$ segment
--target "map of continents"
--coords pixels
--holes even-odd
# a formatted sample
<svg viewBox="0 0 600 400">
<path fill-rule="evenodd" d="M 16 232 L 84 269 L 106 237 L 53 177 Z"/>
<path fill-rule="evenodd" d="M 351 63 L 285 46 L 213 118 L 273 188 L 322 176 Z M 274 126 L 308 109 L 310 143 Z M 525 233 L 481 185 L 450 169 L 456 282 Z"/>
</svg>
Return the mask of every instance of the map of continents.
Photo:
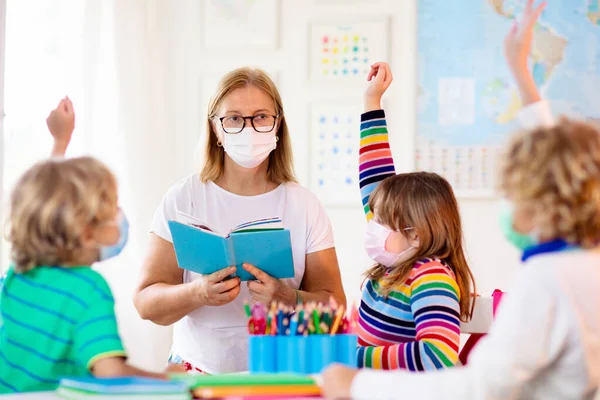
<svg viewBox="0 0 600 400">
<path fill-rule="evenodd" d="M 416 164 L 418 169 L 438 172 L 450 181 L 459 195 L 489 195 L 493 192 L 496 156 L 499 146 L 516 126 L 515 116 L 522 105 L 503 58 L 503 38 L 523 10 L 525 0 L 462 0 L 460 8 L 455 1 L 439 0 L 420 0 L 418 15 L 418 128 L 416 146 Z M 533 49 L 530 58 L 534 77 L 544 96 L 550 100 L 554 113 L 587 118 L 600 118 L 600 50 L 600 0 L 553 0 L 547 7 L 535 28 Z"/>
</svg>

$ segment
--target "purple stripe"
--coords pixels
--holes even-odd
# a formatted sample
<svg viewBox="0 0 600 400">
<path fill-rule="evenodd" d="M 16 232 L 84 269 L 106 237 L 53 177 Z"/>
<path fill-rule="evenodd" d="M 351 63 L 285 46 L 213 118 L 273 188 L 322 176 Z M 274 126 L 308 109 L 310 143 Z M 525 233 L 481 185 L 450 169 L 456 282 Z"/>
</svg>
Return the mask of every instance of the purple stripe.
<svg viewBox="0 0 600 400">
<path fill-rule="evenodd" d="M 359 325 L 366 331 L 376 338 L 389 341 L 395 343 L 404 343 L 416 340 L 415 339 L 415 336 L 409 336 L 397 335 L 380 330 L 369 325 L 361 320 Z"/>
<path fill-rule="evenodd" d="M 418 324 L 418 330 L 420 330 L 432 327 L 443 327 L 448 329 L 452 331 L 458 332 L 461 331 L 459 327 L 453 324 L 447 323 L 446 321 L 438 320 L 428 320 L 430 321 L 423 322 Z"/>
<path fill-rule="evenodd" d="M 389 157 L 384 157 L 386 158 L 382 158 L 365 162 L 361 164 L 360 163 L 359 171 L 362 172 L 366 169 L 374 167 L 376 167 L 384 165 L 392 165 L 393 163 L 393 159 Z"/>
</svg>

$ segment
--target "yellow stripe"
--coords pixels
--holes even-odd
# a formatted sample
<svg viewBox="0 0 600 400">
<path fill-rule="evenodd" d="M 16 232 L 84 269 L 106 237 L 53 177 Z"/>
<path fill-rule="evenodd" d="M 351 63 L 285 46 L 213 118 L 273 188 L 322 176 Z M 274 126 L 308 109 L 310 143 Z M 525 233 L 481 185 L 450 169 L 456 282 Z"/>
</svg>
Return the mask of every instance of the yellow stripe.
<svg viewBox="0 0 600 400">
<path fill-rule="evenodd" d="M 368 136 L 360 139 L 360 147 L 365 146 L 371 144 L 387 142 L 388 140 L 388 134 L 380 134 L 376 135 Z"/>
<path fill-rule="evenodd" d="M 458 286 L 456 282 L 453 278 L 448 275 L 440 273 L 433 273 L 424 275 L 417 279 L 412 282 L 412 287 L 416 287 L 420 285 L 429 283 L 434 282 L 443 282 L 448 284 L 457 290 L 457 294 L 459 291 Z"/>
<path fill-rule="evenodd" d="M 382 369 L 382 359 L 383 347 L 375 347 L 373 353 L 372 358 L 373 356 L 373 368 L 376 369 Z"/>
<path fill-rule="evenodd" d="M 444 353 L 445 356 L 450 360 L 454 362 L 458 361 L 458 353 L 456 352 L 449 346 L 445 343 L 439 340 L 435 339 L 422 339 L 422 342 L 426 343 L 437 348 Z"/>
</svg>

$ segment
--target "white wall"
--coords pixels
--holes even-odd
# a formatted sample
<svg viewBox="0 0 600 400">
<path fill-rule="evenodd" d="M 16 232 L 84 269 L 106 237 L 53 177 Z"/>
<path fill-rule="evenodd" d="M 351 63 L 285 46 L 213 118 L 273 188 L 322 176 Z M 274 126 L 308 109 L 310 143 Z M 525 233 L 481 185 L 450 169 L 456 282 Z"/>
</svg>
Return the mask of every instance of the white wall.
<svg viewBox="0 0 600 400">
<path fill-rule="evenodd" d="M 271 71 L 276 69 L 286 114 L 291 131 L 298 175 L 302 184 L 307 184 L 309 167 L 308 143 L 309 125 L 309 101 L 361 96 L 362 89 L 338 87 L 333 89 L 308 84 L 307 38 L 309 22 L 316 19 L 350 16 L 387 15 L 391 18 L 390 62 L 396 79 L 385 101 L 393 150 L 398 171 L 409 171 L 412 166 L 415 127 L 416 23 L 416 0 L 381 0 L 345 2 L 349 4 L 316 5 L 312 0 L 280 0 L 280 47 L 274 52 L 257 52 L 246 50 L 222 52 L 203 50 L 202 29 L 202 0 L 180 0 L 170 3 L 173 8 L 162 16 L 171 20 L 165 24 L 163 33 L 167 36 L 167 47 L 171 46 L 169 65 L 164 79 L 174 85 L 163 93 L 171 111 L 172 130 L 165 132 L 175 142 L 176 164 L 169 172 L 174 180 L 199 169 L 199 163 L 192 153 L 204 131 L 205 114 L 202 84 L 203 76 L 221 75 L 231 69 L 241 65 L 259 66 Z M 518 265 L 518 255 L 503 239 L 498 229 L 495 201 L 460 199 L 468 256 L 477 280 L 479 294 L 488 294 L 495 288 L 506 289 Z M 356 299 L 360 293 L 361 273 L 371 264 L 363 249 L 364 218 L 358 199 L 356 206 L 345 208 L 329 208 L 328 212 L 335 231 L 336 245 L 345 288 L 349 299 Z M 169 344 L 162 337 L 153 350 L 157 354 L 167 353 Z M 134 355 L 149 351 L 132 341 L 128 344 Z M 168 189 L 165 183 L 161 189 Z"/>
</svg>

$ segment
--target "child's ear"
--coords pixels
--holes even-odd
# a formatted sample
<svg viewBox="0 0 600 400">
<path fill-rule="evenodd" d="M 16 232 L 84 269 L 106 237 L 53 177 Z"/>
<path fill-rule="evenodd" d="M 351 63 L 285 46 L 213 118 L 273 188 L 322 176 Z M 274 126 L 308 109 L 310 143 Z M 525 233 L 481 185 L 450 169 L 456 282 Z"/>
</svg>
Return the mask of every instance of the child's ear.
<svg viewBox="0 0 600 400">
<path fill-rule="evenodd" d="M 410 245 L 414 248 L 419 248 L 420 246 L 420 239 L 418 234 L 413 230 L 409 231 L 408 232 L 408 241 Z"/>
<path fill-rule="evenodd" d="M 96 247 L 96 232 L 95 228 L 91 225 L 87 225 L 84 229 L 83 232 L 80 237 L 80 241 L 83 248 L 91 248 Z"/>
</svg>

